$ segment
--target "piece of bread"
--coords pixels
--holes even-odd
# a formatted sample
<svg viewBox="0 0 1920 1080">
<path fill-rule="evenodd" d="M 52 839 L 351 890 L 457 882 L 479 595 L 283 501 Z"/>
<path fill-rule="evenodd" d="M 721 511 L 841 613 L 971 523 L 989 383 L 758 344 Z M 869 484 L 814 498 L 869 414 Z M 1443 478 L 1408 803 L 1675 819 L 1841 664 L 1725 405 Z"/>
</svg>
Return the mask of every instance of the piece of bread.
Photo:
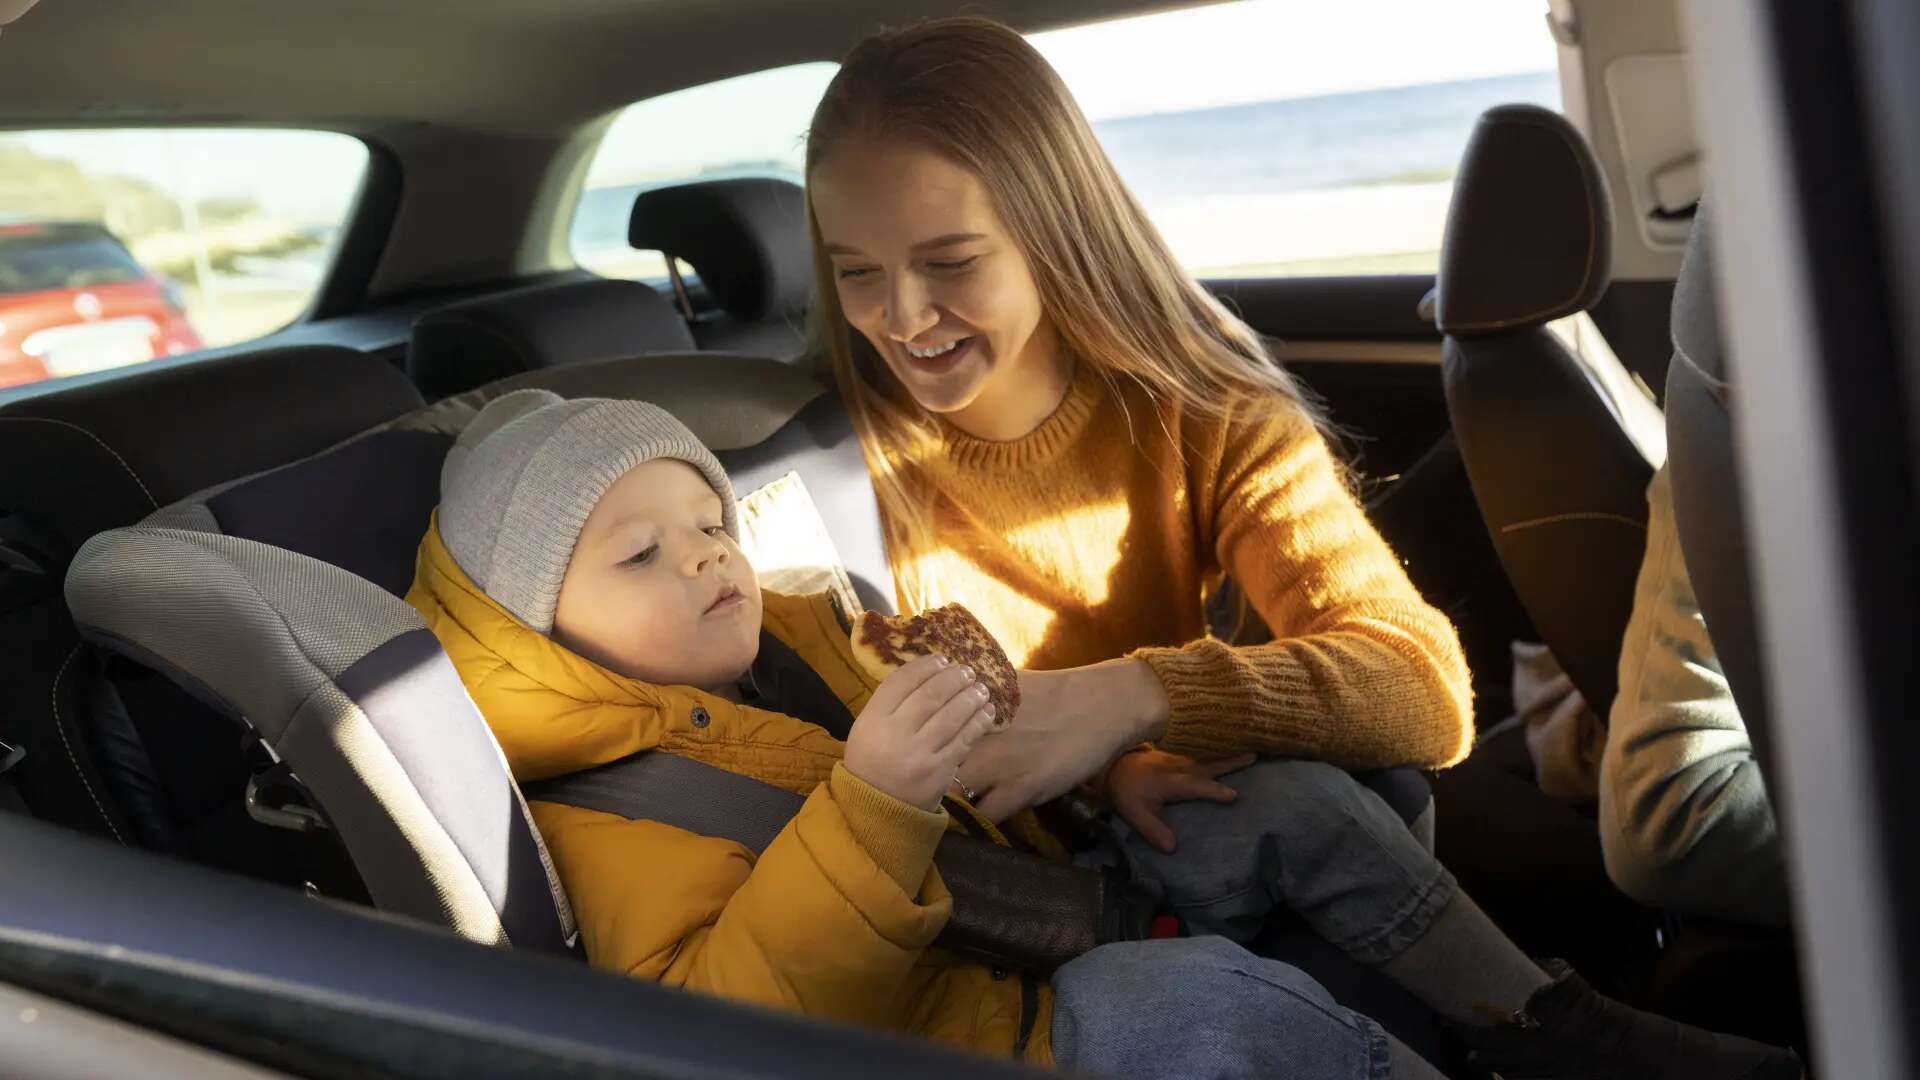
<svg viewBox="0 0 1920 1080">
<path fill-rule="evenodd" d="M 851 637 L 854 654 L 875 679 L 883 679 L 902 666 L 922 656 L 939 653 L 955 664 L 972 666 L 978 680 L 989 690 L 989 700 L 995 707 L 995 728 L 1010 724 L 1021 702 L 1017 673 L 1003 649 L 972 613 L 959 604 L 949 604 L 914 616 L 888 617 L 869 610 L 862 615 Z"/>
</svg>

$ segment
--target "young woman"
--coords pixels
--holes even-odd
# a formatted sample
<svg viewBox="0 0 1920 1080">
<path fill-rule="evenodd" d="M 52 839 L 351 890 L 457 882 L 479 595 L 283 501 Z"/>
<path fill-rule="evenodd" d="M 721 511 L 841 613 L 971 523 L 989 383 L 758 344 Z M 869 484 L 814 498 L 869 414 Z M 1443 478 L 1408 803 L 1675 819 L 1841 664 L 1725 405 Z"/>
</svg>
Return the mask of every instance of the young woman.
<svg viewBox="0 0 1920 1080">
<path fill-rule="evenodd" d="M 964 600 L 1021 663 L 1024 703 L 1012 728 L 981 741 L 954 778 L 957 789 L 999 819 L 1091 781 L 1103 783 L 1121 817 L 1108 848 L 1199 929 L 1245 942 L 1275 905 L 1290 906 L 1355 959 L 1377 966 L 1459 1025 L 1505 1076 L 1798 1076 L 1793 1056 L 1671 1025 L 1601 998 L 1569 973 L 1544 971 L 1503 937 L 1383 803 L 1343 770 L 1390 765 L 1447 766 L 1467 754 L 1473 735 L 1468 673 L 1452 625 L 1423 601 L 1346 487 L 1311 410 L 1253 333 L 1186 276 L 1123 184 L 1058 76 L 1019 34 L 988 20 L 956 18 L 880 34 L 856 47 L 825 94 L 810 129 L 807 168 L 819 290 L 815 341 L 851 409 L 882 503 L 902 606 Z M 1202 594 L 1228 573 L 1275 633 L 1273 644 L 1236 648 L 1206 636 Z M 1068 1063 L 1126 1070 L 1123 1056 Z"/>
</svg>

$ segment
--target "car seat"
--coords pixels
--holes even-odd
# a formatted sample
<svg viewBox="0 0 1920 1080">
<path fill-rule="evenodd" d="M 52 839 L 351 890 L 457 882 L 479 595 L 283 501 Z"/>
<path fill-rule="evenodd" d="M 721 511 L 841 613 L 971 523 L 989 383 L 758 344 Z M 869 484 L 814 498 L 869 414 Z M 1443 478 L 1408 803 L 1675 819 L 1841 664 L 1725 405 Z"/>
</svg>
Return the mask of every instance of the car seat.
<svg viewBox="0 0 1920 1080">
<path fill-rule="evenodd" d="M 489 399 L 525 386 L 541 386 L 566 396 L 643 396 L 677 412 L 726 462 L 743 491 L 791 471 L 810 484 L 863 603 L 890 611 L 877 511 L 857 442 L 831 394 L 794 367 L 747 357 L 636 358 L 535 371 L 415 410 L 312 457 L 213 487 L 155 512 L 137 526 L 104 532 L 83 546 L 66 580 L 79 631 L 93 644 L 168 680 L 260 741 L 276 791 L 252 778 L 253 811 L 295 833 L 338 837 L 375 906 L 452 929 L 478 941 L 565 952 L 573 931 L 564 899 L 490 734 L 423 621 L 399 598 L 411 582 L 415 552 L 438 496 L 438 472 L 457 432 Z"/>
<path fill-rule="evenodd" d="M 1645 542 L 1647 485 L 1665 450 L 1658 409 L 1610 354 L 1566 348 L 1547 324 L 1589 309 L 1607 289 L 1611 260 L 1612 211 L 1599 164 L 1579 132 L 1559 114 L 1533 106 L 1497 106 L 1482 116 L 1465 151 L 1449 209 L 1437 286 L 1436 322 L 1445 335 L 1443 369 L 1448 410 L 1475 497 L 1504 567 L 1533 625 L 1597 715 L 1605 718 L 1617 686 L 1617 660 Z"/>
<path fill-rule="evenodd" d="M 125 525 L 213 483 L 310 455 L 359 431 L 419 407 L 422 400 L 402 373 L 380 357 L 328 345 L 161 361 L 108 379 L 45 387 L 0 405 L 0 446 L 11 466 L 0 478 L 0 638 L 0 686 L 11 705 L 0 718 L 0 740 L 24 753 L 0 778 L 31 815 L 133 846 L 150 848 L 259 876 L 300 880 L 276 834 L 248 818 L 239 801 L 248 768 L 239 738 L 171 685 L 82 645 L 59 589 L 73 551 L 103 529 Z"/>
</svg>

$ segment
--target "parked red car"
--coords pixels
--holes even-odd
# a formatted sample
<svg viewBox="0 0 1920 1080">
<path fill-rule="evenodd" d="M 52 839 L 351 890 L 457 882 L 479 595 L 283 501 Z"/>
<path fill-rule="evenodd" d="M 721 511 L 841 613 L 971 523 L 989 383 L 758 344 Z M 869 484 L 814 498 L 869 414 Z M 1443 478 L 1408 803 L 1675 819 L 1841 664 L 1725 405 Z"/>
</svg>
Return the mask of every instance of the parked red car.
<svg viewBox="0 0 1920 1080">
<path fill-rule="evenodd" d="M 97 225 L 77 223 L 0 223 L 0 388 L 106 369 L 199 349 L 204 345 L 186 318 L 178 286 L 141 266 L 115 237 Z"/>
</svg>

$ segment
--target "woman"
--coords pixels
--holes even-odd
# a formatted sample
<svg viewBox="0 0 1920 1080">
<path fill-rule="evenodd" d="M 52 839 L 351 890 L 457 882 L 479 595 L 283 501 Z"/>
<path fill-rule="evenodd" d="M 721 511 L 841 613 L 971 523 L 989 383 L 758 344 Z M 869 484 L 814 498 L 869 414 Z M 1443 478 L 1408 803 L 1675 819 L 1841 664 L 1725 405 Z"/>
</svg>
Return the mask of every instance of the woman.
<svg viewBox="0 0 1920 1080">
<path fill-rule="evenodd" d="M 900 601 L 908 609 L 963 599 L 1024 668 L 1019 720 L 973 752 L 955 778 L 956 789 L 998 820 L 1090 781 L 1104 781 L 1122 817 L 1111 846 L 1198 929 L 1244 941 L 1277 902 L 1293 908 L 1354 958 L 1379 967 L 1454 1022 L 1508 1075 L 1794 1076 L 1798 1067 L 1749 1045 L 1678 1028 L 1601 998 L 1570 975 L 1542 970 L 1502 936 L 1377 798 L 1359 788 L 1343 769 L 1404 764 L 1441 767 L 1465 757 L 1473 739 L 1469 678 L 1453 627 L 1422 600 L 1352 497 L 1301 394 L 1249 330 L 1186 276 L 1124 186 L 1058 76 L 1020 36 L 989 20 L 956 18 L 880 34 L 853 50 L 823 98 L 808 136 L 807 173 L 818 285 L 815 343 L 840 384 L 881 498 Z M 1202 596 L 1225 573 L 1237 580 L 1277 638 L 1271 645 L 1235 648 L 1206 636 Z M 1237 773 L 1242 799 L 1215 779 L 1253 754 L 1275 759 Z M 1131 1059 L 1116 1055 L 1068 1063 L 1124 1071 Z"/>
</svg>

